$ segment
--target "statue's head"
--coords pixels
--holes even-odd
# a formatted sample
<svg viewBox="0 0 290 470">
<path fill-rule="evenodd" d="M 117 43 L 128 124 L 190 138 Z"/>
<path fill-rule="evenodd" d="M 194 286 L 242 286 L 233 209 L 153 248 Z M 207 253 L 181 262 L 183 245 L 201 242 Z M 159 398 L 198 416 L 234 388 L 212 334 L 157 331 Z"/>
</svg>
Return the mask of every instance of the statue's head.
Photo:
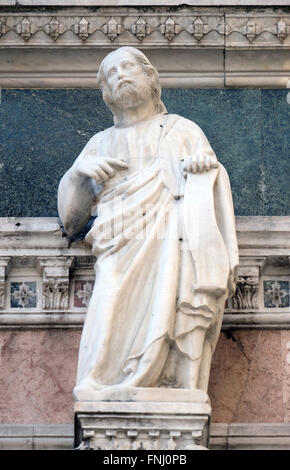
<svg viewBox="0 0 290 470">
<path fill-rule="evenodd" d="M 150 100 L 152 101 L 154 108 L 157 113 L 166 112 L 166 108 L 161 100 L 161 86 L 157 70 L 152 65 L 145 55 L 139 50 L 133 47 L 121 47 L 107 55 L 101 63 L 97 77 L 97 83 L 103 93 L 103 99 L 114 115 L 115 124 L 119 121 L 118 116 L 120 110 L 131 108 L 135 108 L 139 105 Z"/>
</svg>

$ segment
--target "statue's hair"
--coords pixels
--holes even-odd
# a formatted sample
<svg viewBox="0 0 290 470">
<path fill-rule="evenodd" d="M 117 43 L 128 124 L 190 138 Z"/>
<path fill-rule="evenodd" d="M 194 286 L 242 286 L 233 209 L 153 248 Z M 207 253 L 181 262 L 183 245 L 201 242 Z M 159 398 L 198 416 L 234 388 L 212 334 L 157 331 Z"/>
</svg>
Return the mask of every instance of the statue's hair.
<svg viewBox="0 0 290 470">
<path fill-rule="evenodd" d="M 117 49 L 117 51 L 121 49 L 126 52 L 130 54 L 141 64 L 145 74 L 150 78 L 151 84 L 151 95 L 153 104 L 156 111 L 158 113 L 166 112 L 166 108 L 164 104 L 161 99 L 161 86 L 159 76 L 156 68 L 152 65 L 148 59 L 141 51 L 136 48 L 129 46 L 125 46 Z M 116 51 L 113 51 L 106 56 L 101 63 L 97 76 L 97 84 L 103 92 L 104 100 L 109 107 L 114 113 L 114 108 L 113 103 L 108 103 L 106 98 L 108 94 L 106 79 L 103 68 L 106 61 L 108 57 L 112 56 Z"/>
</svg>

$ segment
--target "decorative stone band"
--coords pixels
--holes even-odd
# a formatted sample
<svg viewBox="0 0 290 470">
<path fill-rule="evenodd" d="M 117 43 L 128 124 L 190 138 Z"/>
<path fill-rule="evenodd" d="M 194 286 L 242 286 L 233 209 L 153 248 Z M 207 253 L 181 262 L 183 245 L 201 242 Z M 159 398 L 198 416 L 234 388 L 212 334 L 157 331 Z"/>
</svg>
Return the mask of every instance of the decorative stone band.
<svg viewBox="0 0 290 470">
<path fill-rule="evenodd" d="M 290 423 L 236 423 L 232 424 L 212 423 L 210 427 L 209 449 L 215 450 L 290 450 Z M 71 450 L 74 446 L 74 427 L 71 423 L 66 425 L 60 424 L 0 424 L 0 450 Z"/>
<path fill-rule="evenodd" d="M 84 241 L 73 242 L 70 247 L 62 235 L 55 218 L 1 218 L 0 223 L 0 328 L 27 327 L 81 328 L 94 285 L 94 267 L 95 259 L 91 254 L 91 247 Z M 290 217 L 236 217 L 236 224 L 240 257 L 239 277 L 235 296 L 227 301 L 222 329 L 235 328 L 290 328 Z"/>
<path fill-rule="evenodd" d="M 157 9 L 151 6 L 142 7 L 142 1 L 139 8 L 105 6 L 98 8 L 71 6 L 64 8 L 35 8 L 30 4 L 26 7 L 19 6 L 16 11 L 8 6 L 0 10 L 0 86 L 5 87 L 96 87 L 96 73 L 102 59 L 108 51 L 121 46 L 133 46 L 147 50 L 149 57 L 158 68 L 163 87 L 213 87 L 236 86 L 285 87 L 290 74 L 287 60 L 290 46 L 290 12 L 280 4 L 279 10 L 269 7 L 245 9 L 236 5 L 232 7 L 177 6 L 169 9 L 165 4 Z M 23 49 L 29 51 L 29 61 L 22 63 Z"/>
<path fill-rule="evenodd" d="M 58 6 L 93 6 L 97 7 L 110 6 L 115 6 L 117 2 L 119 6 L 132 6 L 132 0 L 113 0 L 1 0 L 1 5 L 6 6 L 33 6 L 37 7 Z M 160 7 L 161 5 L 169 7 L 177 7 L 181 5 L 206 6 L 210 5 L 213 6 L 236 6 L 236 0 L 222 0 L 224 1 L 217 0 L 194 0 L 138 0 L 138 7 L 155 6 Z M 276 6 L 278 7 L 284 5 L 288 6 L 288 0 L 240 0 L 238 4 L 246 6 Z"/>
<path fill-rule="evenodd" d="M 193 8 L 171 11 L 165 8 L 144 10 L 121 8 L 100 9 L 96 12 L 89 9 L 80 11 L 72 9 L 52 12 L 26 11 L 14 13 L 9 11 L 0 13 L 0 45 L 5 47 L 9 46 L 28 45 L 35 47 L 44 45 L 49 46 L 61 45 L 66 46 L 85 44 L 89 47 L 101 46 L 106 47 L 114 45 L 136 45 L 142 47 L 167 47 L 170 42 L 172 47 L 197 46 L 222 47 L 263 47 L 267 46 L 278 47 L 290 47 L 290 15 L 285 12 L 275 13 L 271 10 L 261 13 L 257 10 L 252 12 L 232 12 L 204 9 Z"/>
</svg>

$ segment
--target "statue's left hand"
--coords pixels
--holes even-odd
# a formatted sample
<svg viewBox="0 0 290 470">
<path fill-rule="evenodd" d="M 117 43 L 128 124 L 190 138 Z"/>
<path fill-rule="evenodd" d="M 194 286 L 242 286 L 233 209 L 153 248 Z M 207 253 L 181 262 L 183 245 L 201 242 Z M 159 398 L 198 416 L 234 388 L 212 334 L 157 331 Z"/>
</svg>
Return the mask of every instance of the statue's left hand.
<svg viewBox="0 0 290 470">
<path fill-rule="evenodd" d="M 218 167 L 218 163 L 217 159 L 215 155 L 206 155 L 200 154 L 202 155 L 194 155 L 185 157 L 182 161 L 182 168 L 183 176 L 186 177 L 188 173 L 202 173 Z"/>
</svg>

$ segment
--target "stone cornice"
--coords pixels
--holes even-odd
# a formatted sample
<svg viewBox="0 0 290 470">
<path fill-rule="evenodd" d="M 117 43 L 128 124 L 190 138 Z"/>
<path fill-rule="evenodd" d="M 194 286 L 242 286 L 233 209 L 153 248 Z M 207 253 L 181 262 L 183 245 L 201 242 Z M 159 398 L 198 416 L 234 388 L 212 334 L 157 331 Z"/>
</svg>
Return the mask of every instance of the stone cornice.
<svg viewBox="0 0 290 470">
<path fill-rule="evenodd" d="M 215 450 L 259 450 L 290 450 L 290 423 L 212 423 L 210 429 L 210 449 Z M 74 424 L 0 424 L 0 441 L 1 449 L 6 450 L 71 450 L 73 447 L 74 435 Z"/>
<path fill-rule="evenodd" d="M 70 7 L 81 6 L 96 6 L 100 7 L 107 6 L 128 6 L 137 5 L 140 7 L 149 6 L 154 6 L 159 7 L 164 6 L 168 7 L 185 6 L 213 6 L 217 7 L 224 6 L 257 6 L 261 7 L 268 6 L 289 6 L 289 0 L 240 0 L 237 4 L 237 0 L 157 0 L 98 0 L 2 0 L 0 5 L 7 6 L 27 6 L 31 7 L 42 6 L 66 6 Z"/>
<path fill-rule="evenodd" d="M 229 6 L 211 1 L 207 7 L 199 3 L 178 6 L 179 2 L 158 2 L 158 8 L 143 2 L 138 2 L 138 7 L 126 7 L 123 2 L 108 3 L 109 7 L 96 2 L 80 7 L 80 2 L 72 2 L 77 6 L 54 5 L 48 2 L 16 3 L 0 7 L 0 85 L 4 88 L 42 88 L 95 87 L 97 70 L 103 57 L 111 50 L 126 45 L 135 46 L 145 51 L 151 61 L 159 70 L 162 86 L 187 88 L 204 87 L 218 88 L 225 87 L 285 87 L 289 85 L 290 9 L 278 3 L 244 8 L 241 4 Z"/>
<path fill-rule="evenodd" d="M 195 48 L 244 48 L 248 49 L 273 48 L 290 48 L 290 14 L 285 10 L 261 9 L 255 9 L 248 11 L 238 8 L 233 9 L 199 8 L 195 7 L 173 11 L 163 8 L 156 9 L 120 8 L 101 8 L 95 11 L 89 8 L 76 8 L 41 11 L 35 9 L 20 11 L 0 11 L 0 47 L 52 48 L 61 47 L 111 48 L 127 45 L 131 45 L 145 48 L 182 48 L 186 47 Z"/>
<path fill-rule="evenodd" d="M 6 218 L 0 218 L 0 256 L 52 256 L 86 256 L 90 255 L 90 246 L 84 241 L 73 242 L 69 248 L 66 240 L 61 236 L 61 232 L 56 218 L 51 217 L 43 218 L 26 218 L 8 217 Z M 236 227 L 239 246 L 240 257 L 275 256 L 290 256 L 290 217 L 285 216 L 281 217 L 277 216 L 236 216 Z"/>
</svg>

